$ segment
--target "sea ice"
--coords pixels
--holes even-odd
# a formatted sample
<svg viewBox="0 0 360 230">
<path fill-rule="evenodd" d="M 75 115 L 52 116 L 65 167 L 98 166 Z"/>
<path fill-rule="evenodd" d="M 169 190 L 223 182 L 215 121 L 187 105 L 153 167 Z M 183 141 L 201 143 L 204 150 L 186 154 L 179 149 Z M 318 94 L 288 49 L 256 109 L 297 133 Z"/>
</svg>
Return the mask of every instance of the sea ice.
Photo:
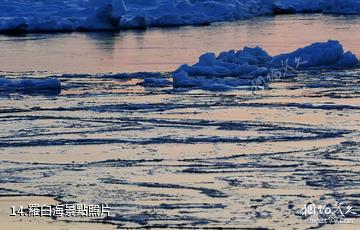
<svg viewBox="0 0 360 230">
<path fill-rule="evenodd" d="M 171 83 L 168 79 L 162 78 L 145 78 L 143 82 L 141 84 L 142 86 L 149 87 L 165 87 L 171 85 Z"/>
<path fill-rule="evenodd" d="M 358 66 L 359 61 L 355 55 L 349 51 L 345 53 L 342 45 L 338 41 L 330 40 L 326 42 L 318 42 L 292 52 L 278 55 L 272 57 L 260 47 L 251 48 L 247 47 L 239 51 L 231 50 L 227 52 L 222 52 L 217 56 L 213 53 L 206 53 L 200 56 L 198 63 L 191 66 L 185 64 L 180 66 L 172 75 L 174 88 L 200 88 L 208 90 L 224 90 L 253 85 L 263 85 L 275 77 L 271 76 L 274 72 L 288 72 L 312 68 L 350 68 Z"/>
<path fill-rule="evenodd" d="M 272 0 L 246 0 L 242 1 L 234 0 L 150 0 L 79 0 L 69 1 L 51 0 L 53 1 L 40 0 L 35 2 L 27 0 L 15 0 L 11 1 L 0 1 L 0 32 L 5 33 L 30 32 L 64 31 L 87 30 L 116 30 L 122 28 L 133 28 L 157 26 L 170 26 L 187 25 L 206 24 L 217 21 L 230 21 L 260 15 L 272 13 Z"/>
<path fill-rule="evenodd" d="M 360 0 L 332 0 L 330 5 L 324 10 L 325 13 L 344 14 L 360 14 Z"/>
<path fill-rule="evenodd" d="M 328 7 L 329 7 L 331 0 L 274 0 L 274 8 L 273 6 L 274 13 L 287 13 L 306 12 L 321 12 Z"/>
<path fill-rule="evenodd" d="M 28 32 L 40 32 L 63 31 L 88 30 L 110 30 L 119 29 L 119 22 L 121 17 L 126 14 L 127 9 L 123 0 L 84 0 L 66 1 L 54 0 L 50 1 L 44 0 L 35 1 L 25 0 L 14 0 L 10 1 L 0 1 L 0 32 L 5 33 Z"/>
<path fill-rule="evenodd" d="M 28 91 L 39 90 L 57 90 L 61 89 L 61 81 L 55 78 L 39 79 L 12 79 L 2 78 L 4 77 L 0 78 L 0 90 L 3 91 L 11 91 L 15 90 L 24 91 L 30 90 Z"/>
<path fill-rule="evenodd" d="M 311 12 L 318 12 L 338 14 L 360 14 L 360 0 L 274 0 L 274 13 L 287 13 L 306 12 L 304 13 Z"/>
<path fill-rule="evenodd" d="M 262 15 L 269 15 L 275 13 L 318 12 L 341 14 L 360 14 L 360 0 L 123 0 L 77 0 L 71 1 L 51 0 L 53 1 L 43 0 L 34 1 L 26 0 L 0 0 L 0 33 L 38 32 L 61 31 L 98 30 L 115 30 L 133 28 L 140 28 L 160 26 L 201 25 L 221 21 L 232 21 Z"/>
<path fill-rule="evenodd" d="M 299 49 L 293 52 L 285 54 L 281 54 L 273 57 L 271 63 L 278 67 L 282 65 L 286 62 L 290 67 L 296 67 L 301 69 L 305 68 L 322 67 L 333 67 L 350 68 L 356 66 L 358 63 L 358 59 L 353 53 L 349 52 L 344 53 L 343 47 L 338 41 L 330 40 L 329 41 L 322 43 L 319 42 Z"/>
<path fill-rule="evenodd" d="M 129 10 L 121 19 L 120 26 L 122 28 L 137 28 L 157 26 L 167 26 L 190 25 L 207 24 L 218 21 L 231 21 L 266 14 L 272 14 L 272 0 L 245 0 L 241 1 L 235 0 L 182 0 L 152 0 L 143 5 L 138 1 L 125 1 L 126 4 Z"/>
</svg>

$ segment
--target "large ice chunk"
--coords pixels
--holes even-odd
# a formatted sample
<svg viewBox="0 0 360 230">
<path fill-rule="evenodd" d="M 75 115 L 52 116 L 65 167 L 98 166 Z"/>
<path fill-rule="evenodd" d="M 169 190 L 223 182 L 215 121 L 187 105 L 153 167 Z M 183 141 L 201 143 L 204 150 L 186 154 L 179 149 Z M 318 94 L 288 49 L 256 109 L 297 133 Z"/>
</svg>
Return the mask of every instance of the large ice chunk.
<svg viewBox="0 0 360 230">
<path fill-rule="evenodd" d="M 359 62 L 358 58 L 349 51 L 345 53 L 343 47 L 338 41 L 330 40 L 326 42 L 318 42 L 292 52 L 278 55 L 272 57 L 260 47 L 251 48 L 247 47 L 239 51 L 232 50 L 220 53 L 217 57 L 214 53 L 206 53 L 200 56 L 198 62 L 191 66 L 185 64 L 180 66 L 173 74 L 173 88 L 192 88 L 194 87 L 209 90 L 224 90 L 237 88 L 245 86 L 264 85 L 269 81 L 275 78 L 272 74 L 298 70 L 313 68 L 350 68 L 358 66 Z"/>
<path fill-rule="evenodd" d="M 293 52 L 285 54 L 281 54 L 273 57 L 271 63 L 278 67 L 279 66 L 286 64 L 292 67 L 304 68 L 323 67 L 341 67 L 345 68 L 349 67 L 353 67 L 359 62 L 356 56 L 350 52 L 344 53 L 343 47 L 338 41 L 330 40 L 323 43 L 315 43 L 311 45 L 299 49 Z"/>
<path fill-rule="evenodd" d="M 256 76 L 262 75 L 266 75 L 268 71 L 265 65 L 271 60 L 271 56 L 265 51 L 259 47 L 252 48 L 246 47 L 244 49 L 239 51 L 231 50 L 227 52 L 222 52 L 216 57 L 214 53 L 208 53 L 204 54 L 199 57 L 199 62 L 191 66 L 186 65 L 182 65 L 176 72 L 185 71 L 191 76 L 243 76 L 243 78 L 250 78 Z"/>
</svg>

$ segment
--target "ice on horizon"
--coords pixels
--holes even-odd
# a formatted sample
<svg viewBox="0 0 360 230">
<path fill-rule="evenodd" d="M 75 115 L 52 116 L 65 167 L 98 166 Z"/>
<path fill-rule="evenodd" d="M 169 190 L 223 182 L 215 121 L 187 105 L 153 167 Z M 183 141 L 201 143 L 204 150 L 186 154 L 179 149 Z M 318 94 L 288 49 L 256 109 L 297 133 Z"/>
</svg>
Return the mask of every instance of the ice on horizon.
<svg viewBox="0 0 360 230">
<path fill-rule="evenodd" d="M 302 0 L 274 0 L 274 13 L 312 13 L 317 12 L 321 13 L 338 14 L 360 14 L 360 0 Z"/>
<path fill-rule="evenodd" d="M 12 0 L 14 1 L 0 0 L 0 33 L 35 32 L 85 31 L 104 30 L 112 30 L 166 26 L 197 25 L 209 24 L 214 22 L 225 21 L 233 21 L 263 15 L 270 15 L 276 13 L 319 12 L 339 14 L 360 14 L 360 0 L 318 0 L 314 1 L 306 0 L 245 0 L 241 1 L 237 0 L 147 0 L 87 0 L 65 1 L 56 0 L 46 1 Z"/>
</svg>

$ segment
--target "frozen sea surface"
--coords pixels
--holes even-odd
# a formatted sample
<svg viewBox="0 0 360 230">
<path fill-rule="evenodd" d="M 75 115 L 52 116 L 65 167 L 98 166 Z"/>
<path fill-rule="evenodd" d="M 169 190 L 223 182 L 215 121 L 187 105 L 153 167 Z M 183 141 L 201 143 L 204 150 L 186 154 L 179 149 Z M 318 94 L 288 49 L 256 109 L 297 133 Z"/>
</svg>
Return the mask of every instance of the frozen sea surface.
<svg viewBox="0 0 360 230">
<path fill-rule="evenodd" d="M 271 89 L 263 91 L 235 91 L 224 93 L 212 93 L 204 91 L 174 92 L 171 87 L 143 87 L 141 78 L 116 79 L 96 76 L 61 77 L 65 87 L 59 95 L 23 94 L 1 94 L 0 124 L 2 132 L 0 138 L 0 153 L 1 195 L 49 195 L 66 202 L 82 202 L 90 204 L 107 203 L 113 208 L 111 216 L 104 221 L 127 227 L 145 226 L 198 227 L 278 227 L 282 228 L 312 226 L 296 214 L 307 202 L 326 203 L 344 201 L 359 211 L 359 195 L 360 107 L 360 70 L 356 69 L 351 71 L 305 72 L 296 77 L 281 80 L 270 84 Z"/>
<path fill-rule="evenodd" d="M 0 195 L 48 195 L 66 202 L 77 202 L 91 204 L 108 203 L 113 209 L 110 217 L 102 221 L 125 227 L 235 227 L 281 229 L 315 227 L 334 228 L 338 227 L 311 224 L 296 214 L 308 201 L 320 204 L 342 202 L 352 206 L 359 214 L 360 172 L 360 69 L 336 70 L 304 70 L 298 75 L 271 82 L 268 89 L 253 92 L 246 90 L 223 92 L 212 92 L 199 90 L 175 91 L 166 81 L 172 78 L 166 71 L 173 70 L 182 63 L 194 62 L 203 51 L 218 51 L 258 44 L 275 54 L 331 38 L 340 40 L 347 49 L 358 53 L 359 47 L 355 42 L 356 34 L 351 34 L 358 19 L 353 17 L 307 16 L 278 16 L 272 22 L 267 20 L 225 24 L 221 27 L 185 28 L 173 30 L 154 30 L 144 33 L 129 32 L 122 41 L 120 35 L 101 34 L 41 35 L 29 35 L 22 37 L 1 37 L 1 62 L 2 74 L 14 79 L 58 75 L 62 85 L 61 91 L 49 95 L 48 92 L 0 91 Z M 205 44 L 191 52 L 191 45 L 182 51 L 175 38 L 192 34 L 193 44 Z M 324 27 L 323 33 L 315 33 L 314 37 L 298 37 L 295 32 L 289 34 L 289 28 L 302 28 L 302 25 L 313 31 Z M 210 28 L 234 34 L 224 43 L 222 36 L 213 37 Z M 146 71 L 156 68 L 150 73 L 128 74 L 111 74 L 107 72 Z M 358 216 L 353 216 L 355 229 L 359 224 Z M 162 69 L 170 60 L 175 60 L 172 66 Z M 174 42 L 162 43 L 170 35 Z M 265 34 L 270 32 L 274 35 L 270 41 Z M 249 34 L 247 39 L 241 36 L 245 30 Z M 288 31 L 278 36 L 274 31 Z M 77 65 L 68 63 L 80 58 Z M 276 38 L 287 37 L 288 43 Z M 154 53 L 161 57 L 153 62 Z M 154 82 L 164 82 L 155 88 Z M 16 64 L 8 61 L 17 57 Z M 86 36 L 99 36 L 93 40 Z M 39 59 L 32 60 L 36 52 Z"/>
</svg>

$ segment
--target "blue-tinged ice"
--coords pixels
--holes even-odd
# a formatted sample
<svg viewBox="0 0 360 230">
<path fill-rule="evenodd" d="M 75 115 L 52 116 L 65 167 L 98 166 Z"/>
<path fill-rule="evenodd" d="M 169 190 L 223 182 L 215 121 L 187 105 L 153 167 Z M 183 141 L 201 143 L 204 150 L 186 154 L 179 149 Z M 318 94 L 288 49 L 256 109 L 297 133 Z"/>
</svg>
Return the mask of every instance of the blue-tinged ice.
<svg viewBox="0 0 360 230">
<path fill-rule="evenodd" d="M 165 87 L 171 85 L 171 83 L 168 79 L 162 78 L 145 78 L 143 82 L 141 84 L 142 86 L 149 87 Z"/>
<path fill-rule="evenodd" d="M 198 62 L 191 66 L 185 64 L 180 66 L 173 74 L 173 88 L 199 88 L 209 90 L 226 90 L 246 86 L 258 86 L 265 85 L 270 81 L 274 79 L 273 72 L 279 72 L 281 76 L 285 72 L 292 72 L 311 68 L 351 68 L 359 66 L 359 60 L 351 51 L 345 52 L 339 41 L 329 40 L 330 41 L 314 43 L 303 48 L 300 48 L 293 52 L 277 55 L 272 57 L 266 51 L 259 47 L 252 48 L 246 47 L 239 51 L 232 50 L 220 53 L 217 57 L 214 53 L 206 53 L 200 56 Z"/>
<path fill-rule="evenodd" d="M 28 91 L 39 90 L 60 90 L 61 88 L 61 81 L 55 78 L 39 79 L 16 79 L 0 78 L 0 90 L 3 91 L 11 91 L 16 90 L 25 91 L 30 90 Z"/>
<path fill-rule="evenodd" d="M 281 54 L 273 57 L 271 63 L 277 66 L 282 66 L 286 61 L 289 66 L 304 69 L 302 68 L 323 67 L 333 67 L 350 68 L 355 66 L 358 64 L 358 60 L 356 56 L 352 53 L 350 51 L 345 53 L 342 45 L 338 41 L 331 40 L 323 43 L 319 42 L 299 49 L 293 52 L 285 54 Z"/>
<path fill-rule="evenodd" d="M 14 0 L 12 1 L 0 1 L 0 32 L 12 33 L 17 32 L 69 31 L 82 30 L 116 30 L 122 28 L 133 28 L 159 26 L 168 26 L 189 25 L 206 24 L 218 21 L 231 21 L 261 15 L 272 13 L 272 0 L 246 0 L 242 1 L 234 0 L 191 0 L 124 0 L 84 0 L 66 1 L 54 0 L 50 1 L 40 0 L 35 2 L 27 0 Z"/>
<path fill-rule="evenodd" d="M 338 14 L 360 14 L 360 0 L 274 0 L 274 9 L 275 13 L 286 13 L 307 12 L 318 12 Z"/>
<path fill-rule="evenodd" d="M 331 0 L 332 4 L 324 10 L 325 13 L 344 14 L 360 14 L 360 0 Z"/>
<path fill-rule="evenodd" d="M 150 1 L 142 6 L 140 1 L 129 1 L 125 1 L 129 9 L 128 13 L 123 16 L 120 24 L 122 28 L 146 27 L 157 26 L 167 26 L 188 25 L 207 24 L 218 21 L 231 21 L 261 15 L 272 13 L 272 0 L 246 0 L 242 1 L 232 0 L 210 0 L 206 1 L 202 0 L 164 0 Z"/>
<path fill-rule="evenodd" d="M 275 13 L 318 12 L 341 14 L 360 14 L 360 0 L 124 0 L 76 0 L 72 1 L 50 0 L 39 0 L 35 2 L 28 0 L 16 0 L 8 1 L 0 0 L 0 33 L 31 32 L 64 31 L 91 30 L 116 30 L 130 28 L 140 28 L 162 26 L 199 25 L 222 21 L 233 21 L 261 15 L 269 15 Z"/>
<path fill-rule="evenodd" d="M 230 77 L 217 78 L 197 77 L 189 77 L 188 73 L 184 71 L 179 71 L 181 72 L 175 72 L 173 75 L 173 87 L 176 88 L 197 88 L 210 91 L 224 91 L 236 89 L 242 86 L 249 86 L 252 84 L 249 80 Z"/>
<path fill-rule="evenodd" d="M 216 57 L 214 53 L 207 53 L 200 56 L 199 62 L 191 66 L 186 65 L 182 65 L 176 72 L 184 71 L 192 76 L 196 75 L 205 76 L 240 76 L 251 78 L 255 76 L 264 75 L 268 73 L 268 68 L 261 68 L 262 65 L 265 66 L 265 64 L 271 60 L 271 56 L 259 47 L 252 48 L 246 47 L 242 50 L 238 51 L 231 50 L 227 52 L 222 52 Z"/>
</svg>

